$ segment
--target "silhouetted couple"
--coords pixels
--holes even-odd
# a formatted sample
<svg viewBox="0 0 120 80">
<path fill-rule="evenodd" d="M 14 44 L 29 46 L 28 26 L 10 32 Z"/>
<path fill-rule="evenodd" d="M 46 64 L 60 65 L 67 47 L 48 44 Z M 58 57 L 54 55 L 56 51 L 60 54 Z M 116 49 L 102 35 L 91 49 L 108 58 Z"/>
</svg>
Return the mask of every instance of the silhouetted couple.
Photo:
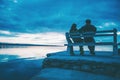
<svg viewBox="0 0 120 80">
<path fill-rule="evenodd" d="M 91 21 L 92 20 L 88 19 L 84 22 L 87 23 L 79 29 L 77 29 L 77 25 L 74 23 L 73 23 L 69 32 L 70 33 L 80 33 L 82 35 L 83 35 L 91 33 L 95 34 L 96 32 L 96 27 L 93 25 L 91 25 Z M 84 36 L 84 38 L 79 37 L 81 38 L 72 38 L 73 42 L 76 43 L 84 43 L 82 42 L 89 43 L 95 43 L 94 36 Z M 93 45 L 88 45 L 88 49 L 89 49 L 91 55 L 95 55 L 94 49 L 95 51 L 95 46 Z M 84 53 L 83 46 L 79 46 L 80 50 L 80 55 L 84 55 Z M 73 49 L 73 45 L 71 48 L 70 55 L 74 55 Z M 76 36 L 79 35 L 79 34 L 76 34 Z M 74 36 L 75 34 L 72 35 Z"/>
</svg>

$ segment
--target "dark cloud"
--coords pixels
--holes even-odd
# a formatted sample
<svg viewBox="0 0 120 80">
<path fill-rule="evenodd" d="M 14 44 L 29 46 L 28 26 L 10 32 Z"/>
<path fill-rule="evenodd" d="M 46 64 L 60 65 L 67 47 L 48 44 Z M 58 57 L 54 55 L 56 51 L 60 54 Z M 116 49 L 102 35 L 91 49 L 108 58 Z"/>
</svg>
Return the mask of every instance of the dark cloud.
<svg viewBox="0 0 120 80">
<path fill-rule="evenodd" d="M 68 30 L 72 23 L 74 22 L 78 24 L 78 27 L 84 25 L 84 21 L 87 17 L 88 18 L 92 19 L 93 24 L 100 26 L 102 23 L 111 22 L 118 24 L 120 20 L 119 3 L 120 1 L 118 0 L 79 0 L 40 0 L 33 0 L 25 1 L 27 0 L 22 0 L 17 3 L 16 3 L 8 1 L 9 2 L 5 1 L 4 3 L 5 7 L 4 7 L 0 10 L 2 14 L 1 16 L 0 14 L 0 29 L 3 30 L 7 30 L 15 32 L 29 32 L 33 33 L 40 32 L 55 31 L 59 31 L 63 32 Z M 0 0 L 0 4 L 3 4 L 3 2 L 4 1 Z M 113 28 L 111 25 L 109 28 Z M 5 5 L 6 4 L 8 5 Z M 105 28 L 106 30 L 106 27 Z"/>
</svg>

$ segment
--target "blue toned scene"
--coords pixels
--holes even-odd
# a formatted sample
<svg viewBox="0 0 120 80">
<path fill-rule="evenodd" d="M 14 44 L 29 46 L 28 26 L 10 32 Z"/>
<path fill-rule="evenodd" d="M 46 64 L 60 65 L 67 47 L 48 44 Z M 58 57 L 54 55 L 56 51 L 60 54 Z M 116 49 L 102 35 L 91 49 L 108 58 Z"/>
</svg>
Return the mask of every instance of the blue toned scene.
<svg viewBox="0 0 120 80">
<path fill-rule="evenodd" d="M 120 10 L 120 0 L 0 0 L 0 80 L 120 80 Z"/>
</svg>

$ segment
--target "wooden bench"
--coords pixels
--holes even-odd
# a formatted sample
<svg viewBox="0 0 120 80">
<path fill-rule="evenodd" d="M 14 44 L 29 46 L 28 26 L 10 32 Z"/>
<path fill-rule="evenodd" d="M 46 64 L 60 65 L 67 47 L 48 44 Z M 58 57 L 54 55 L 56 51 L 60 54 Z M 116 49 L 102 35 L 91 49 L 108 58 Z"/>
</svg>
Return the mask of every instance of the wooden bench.
<svg viewBox="0 0 120 80">
<path fill-rule="evenodd" d="M 64 46 L 67 46 L 67 50 L 69 54 L 70 53 L 70 49 L 72 49 L 69 47 L 74 46 L 78 46 L 91 45 L 96 45 L 94 46 L 99 45 L 112 45 L 113 47 L 113 55 L 117 55 L 118 54 L 118 50 L 117 37 L 117 29 L 112 29 L 114 30 L 109 30 L 97 31 L 95 35 L 94 35 L 91 33 L 85 33 L 85 35 L 81 35 L 80 33 L 70 33 L 66 32 L 65 37 L 66 35 L 66 39 L 68 44 L 64 44 Z M 83 42 L 79 43 L 74 43 L 72 40 L 72 38 L 79 38 L 88 37 L 89 36 L 100 37 L 101 40 L 103 36 L 104 37 L 112 37 L 113 41 L 103 41 L 105 42 L 101 41 L 103 42 L 88 43 Z"/>
</svg>

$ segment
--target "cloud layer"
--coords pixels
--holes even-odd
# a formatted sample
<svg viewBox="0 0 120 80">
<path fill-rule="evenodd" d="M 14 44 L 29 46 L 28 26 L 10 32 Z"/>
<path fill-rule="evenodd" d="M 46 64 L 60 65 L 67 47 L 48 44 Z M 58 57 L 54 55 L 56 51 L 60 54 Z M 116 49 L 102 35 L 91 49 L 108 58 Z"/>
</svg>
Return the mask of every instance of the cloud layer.
<svg viewBox="0 0 120 80">
<path fill-rule="evenodd" d="M 0 0 L 0 13 L 1 11 L 0 20 L 0 36 L 3 37 L 7 38 L 8 42 L 10 37 L 10 39 L 17 37 L 19 40 L 18 35 L 19 33 L 24 34 L 36 35 L 40 34 L 41 37 L 41 33 L 43 37 L 45 33 L 47 35 L 47 32 L 51 32 L 64 33 L 69 30 L 70 27 L 73 22 L 77 23 L 79 29 L 83 24 L 84 26 L 84 20 L 88 18 L 90 18 L 91 19 L 93 24 L 99 29 L 97 30 L 103 30 L 117 28 L 119 32 L 120 28 L 119 29 L 120 23 L 119 25 L 120 18 L 120 10 L 119 12 L 120 4 L 119 6 L 120 1 L 118 0 L 76 0 L 28 0 Z M 57 33 L 51 34 L 48 38 L 52 37 L 53 41 L 54 40 L 52 36 L 55 36 L 56 34 Z M 36 43 L 43 43 L 45 42 L 36 41 Z"/>
<path fill-rule="evenodd" d="M 8 30 L 18 32 L 37 32 L 56 31 L 64 31 L 68 30 L 69 26 L 74 22 L 81 26 L 84 24 L 84 20 L 87 18 L 91 18 L 92 19 L 94 24 L 96 25 L 100 25 L 103 23 L 109 22 L 113 22 L 117 24 L 120 19 L 119 4 L 119 0 L 102 0 L 99 2 L 96 0 L 89 0 L 91 1 L 85 0 L 75 0 L 77 1 L 71 0 L 62 0 L 58 1 L 54 0 L 28 0 L 30 1 L 22 0 L 12 0 L 4 1 L 4 0 L 0 2 L 1 4 L 1 9 L 2 15 L 0 15 L 0 28 L 4 30 Z M 116 27 L 115 25 L 114 27 Z M 64 26 L 64 30 L 63 28 Z"/>
<path fill-rule="evenodd" d="M 50 44 L 57 45 L 64 45 L 62 44 L 67 42 L 65 42 L 65 38 L 64 33 L 52 32 L 46 32 L 42 33 L 37 33 L 33 34 L 29 33 L 17 33 L 16 36 L 8 37 L 9 36 L 5 37 L 4 36 L 0 38 L 0 42 L 14 43 L 18 43 L 33 44 L 41 44 L 52 45 Z M 0 31 L 0 33 L 5 34 L 3 35 L 8 34 L 10 34 L 8 35 L 12 34 L 12 33 L 5 31 Z"/>
</svg>

